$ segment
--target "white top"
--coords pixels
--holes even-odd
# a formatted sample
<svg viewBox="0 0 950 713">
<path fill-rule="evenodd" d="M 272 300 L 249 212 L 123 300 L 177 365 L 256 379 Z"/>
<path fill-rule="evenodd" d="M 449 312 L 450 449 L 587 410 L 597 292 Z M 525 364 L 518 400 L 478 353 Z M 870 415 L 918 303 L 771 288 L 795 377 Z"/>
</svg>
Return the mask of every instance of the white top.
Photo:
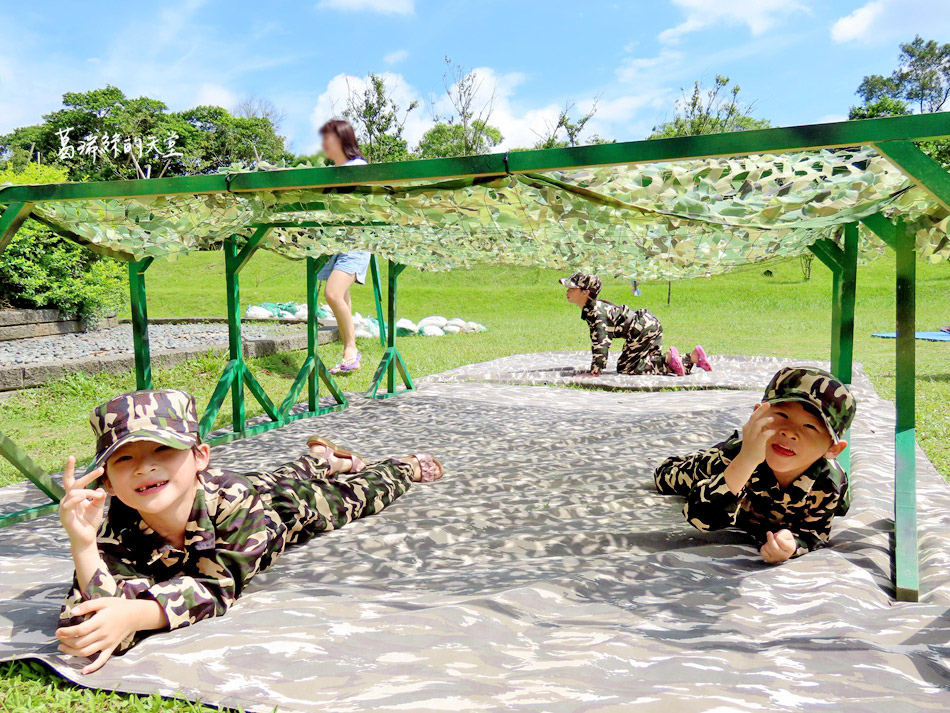
<svg viewBox="0 0 950 713">
<path fill-rule="evenodd" d="M 358 165 L 366 165 L 367 163 L 363 158 L 357 157 L 350 160 L 343 164 L 343 166 Z"/>
</svg>

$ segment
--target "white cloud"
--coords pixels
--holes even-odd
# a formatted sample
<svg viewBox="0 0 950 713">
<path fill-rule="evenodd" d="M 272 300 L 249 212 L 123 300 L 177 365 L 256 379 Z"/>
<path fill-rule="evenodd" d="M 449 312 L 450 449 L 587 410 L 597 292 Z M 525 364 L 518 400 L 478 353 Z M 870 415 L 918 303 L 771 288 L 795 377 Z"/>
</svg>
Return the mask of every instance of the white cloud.
<svg viewBox="0 0 950 713">
<path fill-rule="evenodd" d="M 393 65 L 398 64 L 404 61 L 408 58 L 409 54 L 408 50 L 402 49 L 387 53 L 382 60 L 388 65 Z"/>
<path fill-rule="evenodd" d="M 316 6 L 320 9 L 327 9 L 348 12 L 356 12 L 365 11 L 383 14 L 391 14 L 408 15 L 414 13 L 414 0 L 320 0 Z"/>
<path fill-rule="evenodd" d="M 238 99 L 236 94 L 230 90 L 217 84 L 209 83 L 205 83 L 199 87 L 195 97 L 195 104 L 203 106 L 208 105 L 222 107 L 230 111 L 237 103 Z"/>
<path fill-rule="evenodd" d="M 680 41 L 684 36 L 716 24 L 745 25 L 753 35 L 760 35 L 772 28 L 784 17 L 795 12 L 808 10 L 807 6 L 798 0 L 671 0 L 673 4 L 682 9 L 686 15 L 683 22 L 660 33 L 658 39 L 664 43 L 675 43 Z"/>
<path fill-rule="evenodd" d="M 684 55 L 680 52 L 664 48 L 655 57 L 637 58 L 625 58 L 616 72 L 617 79 L 624 83 L 638 83 L 655 79 L 658 75 L 667 77 L 667 69 L 681 65 Z M 657 72 L 657 68 L 663 68 L 663 72 Z"/>
<path fill-rule="evenodd" d="M 947 6 L 947 0 L 873 0 L 834 22 L 830 31 L 831 39 L 838 43 L 858 42 L 864 44 L 878 44 L 896 41 L 907 41 L 917 34 L 938 38 L 950 32 L 950 13 Z"/>
<path fill-rule="evenodd" d="M 832 27 L 831 34 L 833 40 L 840 43 L 847 42 L 860 38 L 867 33 L 871 26 L 879 17 L 885 8 L 884 0 L 875 0 L 836 21 Z"/>
</svg>

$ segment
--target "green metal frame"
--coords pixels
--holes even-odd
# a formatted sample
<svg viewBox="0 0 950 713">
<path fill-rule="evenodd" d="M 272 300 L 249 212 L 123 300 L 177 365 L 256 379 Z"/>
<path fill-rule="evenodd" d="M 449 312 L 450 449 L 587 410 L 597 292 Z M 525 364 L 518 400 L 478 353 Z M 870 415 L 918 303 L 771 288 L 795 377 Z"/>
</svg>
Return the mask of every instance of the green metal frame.
<svg viewBox="0 0 950 713">
<path fill-rule="evenodd" d="M 396 345 L 397 329 L 397 283 L 398 277 L 406 267 L 390 260 L 387 273 L 387 328 L 383 330 L 383 321 L 380 319 L 380 331 L 381 341 L 384 340 L 385 351 L 375 373 L 373 381 L 366 395 L 375 399 L 386 399 L 403 392 L 414 391 L 415 387 L 400 351 Z M 377 289 L 377 308 L 380 308 L 378 289 L 378 267 L 373 265 L 374 285 Z M 396 374 L 397 370 L 405 388 L 400 390 L 396 387 Z M 386 392 L 379 392 L 384 376 L 386 380 Z"/>
<path fill-rule="evenodd" d="M 239 276 L 269 230 L 269 226 L 260 226 L 241 248 L 239 236 L 231 236 L 224 244 L 229 340 L 229 360 L 199 423 L 202 439 L 207 437 L 229 391 L 231 395 L 232 417 L 232 433 L 221 434 L 207 440 L 213 445 L 278 428 L 298 419 L 312 417 L 343 409 L 348 405 L 348 399 L 333 379 L 318 353 L 318 287 L 317 274 L 329 257 L 307 258 L 308 349 L 306 358 L 281 405 L 277 407 L 266 393 L 245 362 L 241 330 L 241 314 Z M 249 391 L 271 420 L 250 427 L 246 426 L 245 390 Z M 305 384 L 307 385 L 307 411 L 295 414 L 291 412 Z M 322 380 L 335 403 L 324 408 L 319 405 L 319 384 Z"/>
<path fill-rule="evenodd" d="M 871 145 L 944 206 L 950 209 L 950 176 L 912 142 L 950 137 L 950 114 L 938 113 L 688 137 L 457 158 L 351 166 L 90 183 L 0 186 L 0 251 L 12 238 L 37 202 L 52 201 L 273 191 L 301 188 L 327 188 L 373 183 L 386 184 L 535 172 L 609 165 L 651 163 Z M 226 247 L 231 357 L 202 420 L 202 433 L 207 433 L 229 389 L 232 393 L 235 432 L 214 440 L 225 440 L 278 427 L 288 421 L 341 408 L 347 404 L 316 353 L 316 258 L 308 259 L 309 346 L 307 359 L 282 406 L 275 408 L 245 365 L 240 340 L 238 274 L 270 226 L 262 225 L 240 251 L 234 237 Z M 860 220 L 897 252 L 897 405 L 895 494 L 895 583 L 899 599 L 916 599 L 919 590 L 916 529 L 914 411 L 914 303 L 915 257 L 914 240 L 899 219 L 895 225 L 879 214 Z M 856 278 L 857 224 L 844 226 L 841 247 L 830 241 L 818 241 L 811 249 L 833 272 L 831 360 L 835 375 L 850 382 L 853 356 L 853 325 Z M 396 281 L 404 266 L 389 263 L 388 320 L 383 320 L 379 267 L 374 257 L 371 265 L 381 342 L 386 349 L 368 395 L 385 399 L 396 393 L 396 370 L 409 391 L 414 387 L 396 343 Z M 130 264 L 130 281 L 136 351 L 136 377 L 140 388 L 151 385 L 145 302 L 144 274 L 150 260 Z M 253 428 L 245 428 L 243 402 L 245 384 L 272 419 Z M 338 402 L 329 409 L 318 409 L 317 381 L 323 381 Z M 291 416 L 289 412 L 305 381 L 308 385 L 308 413 Z M 320 210 L 321 205 L 288 205 L 286 210 Z M 385 375 L 388 392 L 379 393 Z M 64 237 L 77 237 L 62 229 Z"/>
</svg>

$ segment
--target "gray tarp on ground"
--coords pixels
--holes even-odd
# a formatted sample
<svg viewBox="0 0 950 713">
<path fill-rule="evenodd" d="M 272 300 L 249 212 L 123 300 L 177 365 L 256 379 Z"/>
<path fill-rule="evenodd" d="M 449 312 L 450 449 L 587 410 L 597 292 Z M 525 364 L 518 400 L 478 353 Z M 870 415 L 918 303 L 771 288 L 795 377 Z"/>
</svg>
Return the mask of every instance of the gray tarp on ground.
<svg viewBox="0 0 950 713">
<path fill-rule="evenodd" d="M 629 393 L 463 383 L 426 383 L 419 393 L 381 402 L 360 401 L 345 411 L 217 448 L 213 458 L 229 466 L 259 467 L 297 454 L 306 435 L 315 430 L 376 455 L 426 449 L 442 456 L 449 475 L 440 483 L 414 488 L 386 512 L 294 549 L 252 587 L 228 616 L 151 638 L 82 683 L 128 692 L 157 692 L 254 710 L 363 711 L 757 711 L 822 710 L 889 713 L 950 710 L 950 490 L 921 455 L 919 465 L 923 603 L 897 603 L 891 598 L 892 411 L 858 375 L 860 405 L 853 433 L 855 497 L 851 515 L 835 523 L 832 548 L 771 568 L 734 533 L 702 535 L 684 523 L 677 500 L 655 495 L 648 473 L 664 455 L 706 444 L 737 426 L 759 395 L 748 391 Z M 76 681 L 77 665 L 52 653 L 51 634 L 71 570 L 68 549 L 52 517 L 0 531 L 0 659 L 35 656 Z M 778 362 L 757 358 L 743 368 L 763 384 Z M 0 491 L 7 501 L 16 500 L 15 487 Z"/>
</svg>

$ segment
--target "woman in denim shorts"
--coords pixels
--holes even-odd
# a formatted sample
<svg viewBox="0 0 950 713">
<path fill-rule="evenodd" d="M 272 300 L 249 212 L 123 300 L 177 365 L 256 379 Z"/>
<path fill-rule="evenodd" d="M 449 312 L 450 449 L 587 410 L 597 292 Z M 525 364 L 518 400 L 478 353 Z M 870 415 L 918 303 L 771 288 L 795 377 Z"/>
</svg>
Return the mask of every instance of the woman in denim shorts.
<svg viewBox="0 0 950 713">
<path fill-rule="evenodd" d="M 318 274 L 317 279 L 326 281 L 325 297 L 336 319 L 340 337 L 344 346 L 342 362 L 329 371 L 333 374 L 344 374 L 359 370 L 361 355 L 356 346 L 351 304 L 350 289 L 354 283 L 364 284 L 371 254 L 363 250 L 334 254 Z M 352 126 L 346 121 L 337 119 L 326 122 L 320 129 L 323 153 L 337 166 L 363 165 L 367 163 L 361 153 Z"/>
</svg>

